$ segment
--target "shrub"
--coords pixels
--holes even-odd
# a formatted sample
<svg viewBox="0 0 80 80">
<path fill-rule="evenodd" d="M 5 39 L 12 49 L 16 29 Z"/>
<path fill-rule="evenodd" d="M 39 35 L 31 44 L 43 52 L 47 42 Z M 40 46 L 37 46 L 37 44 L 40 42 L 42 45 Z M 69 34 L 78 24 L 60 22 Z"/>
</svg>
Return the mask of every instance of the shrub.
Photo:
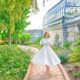
<svg viewBox="0 0 80 80">
<path fill-rule="evenodd" d="M 24 44 L 29 44 L 30 42 L 31 35 L 30 34 L 25 32 L 25 33 L 22 34 L 20 40 L 21 38 L 21 43 Z"/>
<path fill-rule="evenodd" d="M 80 38 L 78 39 L 76 39 L 76 40 L 72 42 L 71 47 L 70 47 L 73 52 L 80 52 Z"/>
<path fill-rule="evenodd" d="M 67 63 L 69 58 L 68 55 L 69 54 L 65 54 L 63 53 L 58 55 L 62 63 Z"/>
<path fill-rule="evenodd" d="M 64 42 L 63 47 L 66 48 L 70 48 L 71 42 Z"/>
<path fill-rule="evenodd" d="M 69 54 L 69 62 L 80 62 L 80 52 L 78 53 L 74 53 L 76 52 Z"/>
<path fill-rule="evenodd" d="M 24 44 L 25 45 L 30 43 L 30 41 L 31 35 L 27 32 L 21 32 L 19 33 L 14 33 L 12 36 L 12 43 L 15 44 Z"/>
<path fill-rule="evenodd" d="M 80 39 L 76 39 L 76 40 L 72 42 L 71 46 L 71 50 L 72 52 L 73 53 L 69 54 L 69 61 L 72 62 L 80 62 Z"/>
<path fill-rule="evenodd" d="M 60 52 L 61 54 L 62 48 L 58 46 L 57 46 L 52 46 L 52 48 L 55 52 L 59 54 Z"/>
<path fill-rule="evenodd" d="M 42 39 L 42 36 L 38 37 L 35 41 L 34 44 L 39 44 L 41 39 Z"/>
<path fill-rule="evenodd" d="M 24 80 L 21 78 L 23 78 L 25 74 L 28 67 L 28 65 L 30 61 L 30 55 L 29 57 L 30 52 L 29 54 L 24 54 L 26 53 L 22 51 L 16 46 L 12 46 L 4 45 L 2 46 L 0 46 L 0 76 L 2 76 L 2 79 L 0 79 L 1 80 Z M 7 79 L 8 75 L 9 77 L 13 77 L 10 79 Z M 14 76 L 14 79 L 12 79 L 13 78 Z M 28 51 L 26 52 L 28 53 Z"/>
<path fill-rule="evenodd" d="M 72 76 L 76 78 L 80 78 L 80 72 L 76 72 L 72 73 Z"/>
</svg>

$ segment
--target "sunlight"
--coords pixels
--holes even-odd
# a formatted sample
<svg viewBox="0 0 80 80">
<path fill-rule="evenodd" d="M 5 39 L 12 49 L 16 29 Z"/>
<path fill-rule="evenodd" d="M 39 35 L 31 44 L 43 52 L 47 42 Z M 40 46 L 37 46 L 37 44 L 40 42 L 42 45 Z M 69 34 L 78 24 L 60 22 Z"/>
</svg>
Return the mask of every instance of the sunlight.
<svg viewBox="0 0 80 80">
<path fill-rule="evenodd" d="M 45 3 L 47 4 L 43 7 L 42 2 L 42 0 L 38 0 L 39 7 L 40 11 L 37 15 L 31 13 L 30 16 L 29 21 L 31 22 L 31 26 L 30 24 L 26 29 L 25 27 L 26 30 L 35 29 L 43 29 L 43 25 L 42 27 L 43 23 L 43 18 L 47 11 L 52 7 L 57 4 L 60 0 L 47 0 L 49 1 Z M 36 23 L 37 23 L 37 24 L 36 25 Z"/>
</svg>

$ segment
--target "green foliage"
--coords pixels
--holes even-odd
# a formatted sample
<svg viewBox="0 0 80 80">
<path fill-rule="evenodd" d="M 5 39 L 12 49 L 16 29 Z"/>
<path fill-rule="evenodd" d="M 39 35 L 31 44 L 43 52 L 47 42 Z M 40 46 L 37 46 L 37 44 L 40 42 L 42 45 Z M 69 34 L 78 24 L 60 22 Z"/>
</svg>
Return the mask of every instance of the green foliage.
<svg viewBox="0 0 80 80">
<path fill-rule="evenodd" d="M 30 9 L 38 9 L 37 2 L 36 0 L 0 0 L 0 30 L 3 31 L 1 30 L 6 30 L 8 33 L 8 38 L 7 36 L 8 40 L 7 38 L 9 44 L 11 44 L 12 38 L 13 33 L 17 32 L 17 34 L 20 30 L 24 30 L 25 27 L 30 24 L 27 20 L 29 16 L 28 13 L 29 15 Z"/>
<path fill-rule="evenodd" d="M 70 58 L 69 59 L 70 62 L 80 62 L 80 39 L 76 39 L 78 40 L 73 41 L 71 47 L 72 53 L 70 54 L 69 55 Z"/>
<path fill-rule="evenodd" d="M 76 39 L 76 40 L 72 42 L 71 49 L 73 52 L 80 52 L 80 38 L 78 39 Z"/>
<path fill-rule="evenodd" d="M 30 42 L 31 35 L 29 33 L 25 32 L 22 34 L 21 35 L 20 39 L 22 44 L 29 44 Z"/>
<path fill-rule="evenodd" d="M 39 37 L 38 37 L 36 41 L 35 40 L 34 44 L 39 44 L 41 39 L 42 39 L 42 36 L 41 36 Z"/>
<path fill-rule="evenodd" d="M 58 46 L 53 46 L 53 50 L 58 54 L 60 59 L 61 59 L 62 63 L 71 62 L 80 62 L 80 38 L 78 39 L 77 39 L 72 42 L 67 42 L 63 44 L 63 48 Z"/>
<path fill-rule="evenodd" d="M 69 62 L 80 62 L 80 52 L 78 53 L 73 53 L 75 52 L 69 54 Z"/>
<path fill-rule="evenodd" d="M 38 38 L 37 39 L 34 43 L 30 43 L 29 47 L 30 46 L 38 48 L 41 48 L 40 42 L 42 38 L 42 36 L 41 36 Z"/>
<path fill-rule="evenodd" d="M 21 78 L 16 78 L 13 76 L 9 76 L 11 75 L 4 76 L 0 75 L 0 80 L 24 80 Z"/>
<path fill-rule="evenodd" d="M 76 80 L 80 79 L 80 64 L 78 62 L 73 65 L 72 76 L 76 79 L 78 79 Z"/>
<path fill-rule="evenodd" d="M 15 31 L 19 32 L 19 31 L 23 29 L 28 25 L 31 23 L 29 22 L 28 22 L 24 19 L 26 18 L 23 18 L 15 22 Z M 27 12 L 26 16 L 27 15 L 28 15 L 29 12 Z M 26 20 L 28 18 L 27 16 Z M 30 10 L 26 10 L 28 11 Z"/>
<path fill-rule="evenodd" d="M 65 54 L 63 53 L 58 55 L 62 63 L 67 63 L 69 58 L 68 54 Z"/>
<path fill-rule="evenodd" d="M 57 46 L 52 46 L 53 50 L 58 53 L 59 51 L 59 54 L 62 49 L 61 47 Z"/>
<path fill-rule="evenodd" d="M 71 43 L 72 42 L 65 42 L 63 45 L 64 48 L 68 48 L 69 50 Z"/>
<path fill-rule="evenodd" d="M 72 73 L 72 76 L 76 78 L 80 78 L 80 72 L 76 72 Z"/>
<path fill-rule="evenodd" d="M 3 45 L 4 46 L 0 46 L 0 80 L 17 80 L 15 79 L 19 80 L 23 80 L 23 78 L 25 74 L 28 67 L 28 65 L 30 61 L 30 58 L 31 60 L 29 53 L 30 55 L 30 50 L 28 53 L 28 50 L 26 55 L 25 52 L 21 51 L 17 46 L 13 46 Z M 12 79 L 7 79 L 8 77 Z"/>
<path fill-rule="evenodd" d="M 3 30 L 5 31 L 0 31 L 0 39 L 6 40 L 8 36 L 8 34 L 7 30 Z"/>
</svg>

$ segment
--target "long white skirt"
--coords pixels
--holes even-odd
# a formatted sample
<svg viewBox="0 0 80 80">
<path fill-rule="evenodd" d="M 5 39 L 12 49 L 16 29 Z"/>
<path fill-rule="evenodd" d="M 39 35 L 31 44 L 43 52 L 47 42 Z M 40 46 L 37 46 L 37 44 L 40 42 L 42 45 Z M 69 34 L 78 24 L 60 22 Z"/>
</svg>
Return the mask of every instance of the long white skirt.
<svg viewBox="0 0 80 80">
<path fill-rule="evenodd" d="M 37 54 L 33 56 L 32 60 L 31 61 L 32 63 L 37 64 L 46 65 L 53 66 L 59 64 L 61 62 L 57 55 L 56 54 L 51 48 L 50 46 L 43 46 Z"/>
</svg>

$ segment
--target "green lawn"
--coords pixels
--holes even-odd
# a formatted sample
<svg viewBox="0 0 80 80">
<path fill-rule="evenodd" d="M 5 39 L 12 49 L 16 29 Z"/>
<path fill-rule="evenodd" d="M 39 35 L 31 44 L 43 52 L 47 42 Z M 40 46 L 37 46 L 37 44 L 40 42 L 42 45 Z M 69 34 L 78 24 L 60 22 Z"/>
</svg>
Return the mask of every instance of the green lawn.
<svg viewBox="0 0 80 80">
<path fill-rule="evenodd" d="M 31 60 L 29 53 L 30 55 L 30 51 L 27 51 L 25 55 L 25 52 L 21 51 L 17 46 L 13 46 L 12 44 L 12 46 L 6 45 L 1 45 L 0 48 L 0 80 L 23 80 L 25 74 L 27 70 L 29 62 L 30 62 L 30 58 Z"/>
</svg>

